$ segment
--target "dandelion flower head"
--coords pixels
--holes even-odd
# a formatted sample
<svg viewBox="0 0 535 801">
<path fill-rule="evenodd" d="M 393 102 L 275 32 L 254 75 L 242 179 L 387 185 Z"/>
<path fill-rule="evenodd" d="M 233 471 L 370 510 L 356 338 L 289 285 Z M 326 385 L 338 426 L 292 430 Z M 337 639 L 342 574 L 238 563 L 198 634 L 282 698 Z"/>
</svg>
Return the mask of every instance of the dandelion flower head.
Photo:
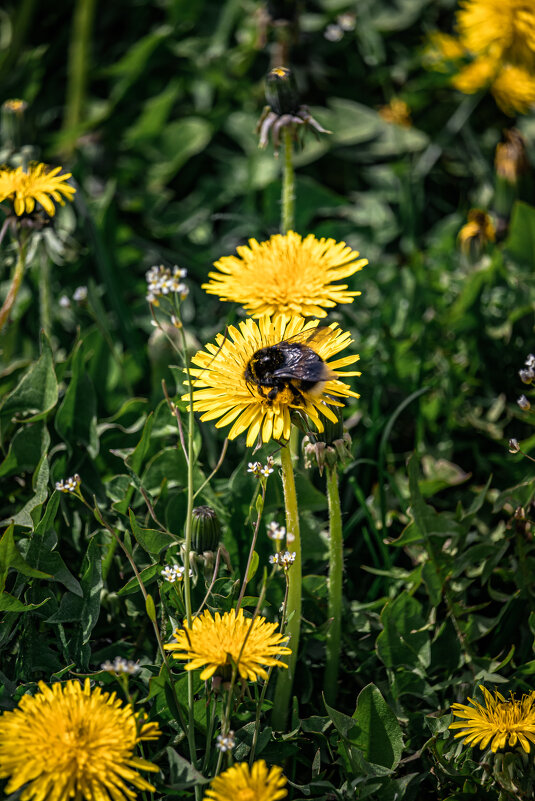
<svg viewBox="0 0 535 801">
<path fill-rule="evenodd" d="M 535 4 L 534 0 L 480 0 L 464 0 L 457 15 L 457 25 L 462 42 L 468 50 L 475 54 L 488 54 L 495 58 L 529 66 L 535 66 Z"/>
<path fill-rule="evenodd" d="M 462 720 L 451 724 L 449 729 L 459 729 L 454 738 L 464 738 L 465 745 L 472 746 L 478 745 L 482 750 L 487 748 L 490 742 L 491 751 L 495 752 L 508 746 L 513 747 L 519 744 L 526 753 L 530 752 L 531 744 L 535 744 L 535 692 L 522 696 L 519 701 L 512 695 L 507 701 L 503 695 L 496 691 L 492 693 L 484 687 L 479 685 L 484 697 L 484 705 L 468 697 L 469 703 L 473 706 L 457 703 L 452 705 L 453 714 Z"/>
<path fill-rule="evenodd" d="M 210 343 L 193 357 L 194 368 L 189 370 L 194 378 L 193 409 L 202 413 L 201 421 L 216 420 L 216 428 L 233 423 L 227 437 L 231 440 L 247 430 L 246 446 L 252 446 L 260 435 L 263 441 L 289 439 L 291 422 L 290 414 L 292 410 L 298 410 L 308 417 L 319 431 L 324 430 L 320 414 L 335 422 L 337 418 L 330 406 L 343 406 L 343 400 L 350 396 L 359 398 L 339 377 L 358 376 L 359 372 L 340 372 L 343 368 L 357 361 L 359 355 L 352 355 L 328 361 L 351 343 L 350 333 L 341 331 L 335 324 L 318 330 L 318 321 L 307 322 L 300 316 L 289 318 L 278 316 L 273 319 L 264 316 L 258 322 L 250 318 L 240 323 L 238 328 L 230 326 L 225 337 L 219 333 L 214 344 Z M 302 388 L 298 391 L 294 388 L 298 382 L 286 381 L 287 386 L 274 397 L 269 397 L 271 387 L 258 385 L 245 379 L 246 370 L 256 352 L 266 347 L 277 346 L 286 340 L 303 342 L 316 353 L 325 364 L 328 378 L 309 390 Z M 189 393 L 182 400 L 189 401 Z"/>
<path fill-rule="evenodd" d="M 60 174 L 62 167 L 51 168 L 42 163 L 29 165 L 27 172 L 21 167 L 14 169 L 8 168 L 0 169 L 0 202 L 11 199 L 16 216 L 32 212 L 38 202 L 50 216 L 54 216 L 56 208 L 55 203 L 64 204 L 66 200 L 72 201 L 76 190 L 67 181 L 71 177 L 70 173 Z"/>
<path fill-rule="evenodd" d="M 232 666 L 236 664 L 239 675 L 244 679 L 255 681 L 258 676 L 267 679 L 265 667 L 276 666 L 288 667 L 277 657 L 291 654 L 291 649 L 285 646 L 286 639 L 277 630 L 277 624 L 268 622 L 264 617 L 246 618 L 241 608 L 237 614 L 233 611 L 222 614 L 216 612 L 214 618 L 208 609 L 200 616 L 194 618 L 190 629 L 184 620 L 184 627 L 174 632 L 175 642 L 166 644 L 164 648 L 173 652 L 174 659 L 190 660 L 185 666 L 186 671 L 204 667 L 200 675 L 201 680 L 207 680 L 217 672 L 224 677 L 230 678 Z"/>
<path fill-rule="evenodd" d="M 202 286 L 208 293 L 216 295 L 222 300 L 238 302 L 254 317 L 278 314 L 299 314 L 306 317 L 325 317 L 328 309 L 342 303 L 351 303 L 361 292 L 348 290 L 348 284 L 336 283 L 362 269 L 369 262 L 343 242 L 337 242 L 333 239 L 317 239 L 312 233 L 304 238 L 291 230 L 285 235 L 276 234 L 267 241 L 261 243 L 250 238 L 248 246 L 237 247 L 237 256 L 224 257 L 213 264 L 219 271 L 209 273 L 210 281 Z"/>
<path fill-rule="evenodd" d="M 144 723 L 112 693 L 103 692 L 100 688 L 92 689 L 88 678 L 83 686 L 77 681 L 69 681 L 65 684 L 56 683 L 49 687 L 43 682 L 38 683 L 40 692 L 33 696 L 24 694 L 17 709 L 3 713 L 0 717 L 0 778 L 11 777 L 6 788 L 7 795 L 22 789 L 20 801 L 67 801 L 70 797 L 80 801 L 131 801 L 137 796 L 132 787 L 153 792 L 154 787 L 139 774 L 137 769 L 159 772 L 157 765 L 132 755 L 138 741 L 155 739 L 160 734 L 157 723 Z"/>
<path fill-rule="evenodd" d="M 282 773 L 282 768 L 278 766 L 273 766 L 269 768 L 264 760 L 257 760 L 249 770 L 248 764 L 243 762 L 235 764 L 212 780 L 210 787 L 205 793 L 204 801 L 277 801 L 288 795 L 285 787 L 287 780 Z"/>
</svg>

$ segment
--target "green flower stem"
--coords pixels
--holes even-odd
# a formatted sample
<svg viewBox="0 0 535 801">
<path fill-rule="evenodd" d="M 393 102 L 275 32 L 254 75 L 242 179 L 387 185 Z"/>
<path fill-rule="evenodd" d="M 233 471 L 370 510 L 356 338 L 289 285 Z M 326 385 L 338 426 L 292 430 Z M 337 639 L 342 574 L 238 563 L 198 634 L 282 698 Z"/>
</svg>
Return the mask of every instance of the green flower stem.
<svg viewBox="0 0 535 801">
<path fill-rule="evenodd" d="M 50 287 L 50 264 L 46 256 L 42 261 L 39 270 L 39 288 L 40 310 L 40 319 L 41 327 L 47 336 L 50 336 L 51 326 L 51 310 Z"/>
<path fill-rule="evenodd" d="M 284 165 L 282 191 L 281 205 L 282 209 L 281 214 L 281 232 L 283 235 L 294 228 L 295 190 L 295 176 L 293 164 L 293 131 L 292 127 L 285 126 L 283 130 L 284 154 Z"/>
<path fill-rule="evenodd" d="M 298 508 L 292 459 L 290 448 L 286 446 L 281 448 L 282 479 L 286 512 L 286 524 L 287 532 L 293 534 L 292 548 L 296 555 L 295 560 L 288 573 L 288 581 L 287 614 L 289 619 L 285 632 L 289 637 L 288 646 L 292 649 L 292 653 L 287 659 L 288 669 L 281 669 L 278 674 L 274 700 L 274 705 L 272 722 L 275 730 L 284 730 L 291 699 L 299 642 L 301 614 L 302 575 L 301 558 L 301 549 Z"/>
<path fill-rule="evenodd" d="M 188 627 L 192 627 L 191 582 L 189 573 L 190 569 L 190 557 L 192 533 L 192 517 L 194 498 L 193 471 L 194 465 L 194 423 L 193 400 L 193 386 L 188 364 L 187 346 L 183 326 L 179 328 L 180 332 L 184 363 L 188 383 L 189 399 L 187 449 L 188 462 L 187 481 L 187 506 L 185 531 L 184 576 L 184 597 Z M 188 711 L 189 715 L 188 736 L 191 763 L 196 767 L 196 752 L 194 722 L 194 703 L 193 672 L 188 670 Z M 196 784 L 195 795 L 197 801 L 201 798 L 201 786 Z"/>
<path fill-rule="evenodd" d="M 339 665 L 341 629 L 343 570 L 343 547 L 342 522 L 338 482 L 337 467 L 326 465 L 327 489 L 330 523 L 329 575 L 328 584 L 329 593 L 328 600 L 328 613 L 329 625 L 326 642 L 326 666 L 324 680 L 324 687 L 325 697 L 329 705 L 333 706 L 336 700 Z"/>
<path fill-rule="evenodd" d="M 0 310 L 0 331 L 1 331 L 8 317 L 20 289 L 25 268 L 26 247 L 26 243 L 19 243 L 17 261 L 10 288 L 3 304 Z"/>
<path fill-rule="evenodd" d="M 66 145 L 66 156 L 72 154 L 79 133 L 77 129 L 81 121 L 84 107 L 89 71 L 91 67 L 89 51 L 91 37 L 96 4 L 96 0 L 78 0 L 74 11 L 68 69 L 67 71 L 68 79 L 65 116 L 63 126 L 63 132 L 68 138 Z"/>
</svg>

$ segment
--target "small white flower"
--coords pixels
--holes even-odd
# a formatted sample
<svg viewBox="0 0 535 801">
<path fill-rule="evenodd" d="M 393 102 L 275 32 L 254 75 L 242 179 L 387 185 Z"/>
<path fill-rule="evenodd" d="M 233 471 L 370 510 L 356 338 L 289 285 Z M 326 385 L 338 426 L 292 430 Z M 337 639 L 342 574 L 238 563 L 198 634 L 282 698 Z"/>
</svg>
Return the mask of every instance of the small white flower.
<svg viewBox="0 0 535 801">
<path fill-rule="evenodd" d="M 267 478 L 270 474 L 274 472 L 274 469 L 268 465 L 266 465 L 261 468 L 261 475 L 262 475 Z"/>
<path fill-rule="evenodd" d="M 227 735 L 218 734 L 216 741 L 216 748 L 220 751 L 224 753 L 232 750 L 235 746 L 234 732 L 230 730 Z"/>
<path fill-rule="evenodd" d="M 296 552 L 284 551 L 286 552 L 278 552 L 275 554 L 270 556 L 269 559 L 270 563 L 276 565 L 283 567 L 286 570 L 295 562 Z"/>
<path fill-rule="evenodd" d="M 344 32 L 340 26 L 334 23 L 328 25 L 324 32 L 324 38 L 332 42 L 337 42 L 341 40 L 344 36 Z"/>
<path fill-rule="evenodd" d="M 520 446 L 518 440 L 512 437 L 509 441 L 508 446 L 509 452 L 513 454 L 519 452 L 520 450 Z"/>
<path fill-rule="evenodd" d="M 55 489 L 62 492 L 67 493 L 73 493 L 77 491 L 81 483 L 81 478 L 78 474 L 74 474 L 73 476 L 66 479 L 62 479 L 55 483 Z"/>
<path fill-rule="evenodd" d="M 525 395 L 522 395 L 518 398 L 517 403 L 521 409 L 526 411 L 530 409 L 531 407 L 530 401 L 528 399 Z"/>
<path fill-rule="evenodd" d="M 131 675 L 135 675 L 139 672 L 140 668 L 138 664 L 120 657 L 116 657 L 113 662 L 106 660 L 101 666 L 101 670 L 118 674 L 123 673 Z"/>
<path fill-rule="evenodd" d="M 86 286 L 80 286 L 76 288 L 73 294 L 73 300 L 80 303 L 86 300 L 88 295 L 88 291 Z"/>
<path fill-rule="evenodd" d="M 286 535 L 286 529 L 278 524 L 277 522 L 273 521 L 267 525 L 267 534 L 269 538 L 276 541 L 280 541 L 284 539 Z"/>
<path fill-rule="evenodd" d="M 262 468 L 262 464 L 260 462 L 256 461 L 257 462 L 249 462 L 247 472 L 252 474 L 256 477 L 259 477 L 261 473 Z"/>
<path fill-rule="evenodd" d="M 165 568 L 161 571 L 161 575 L 165 578 L 164 579 L 172 583 L 173 583 L 177 580 L 177 576 L 176 572 L 173 568 L 169 566 L 165 566 Z"/>
<path fill-rule="evenodd" d="M 355 29 L 356 23 L 356 15 L 350 12 L 346 12 L 341 14 L 337 18 L 337 23 L 343 31 L 351 31 Z"/>
<path fill-rule="evenodd" d="M 534 368 L 535 366 L 535 355 L 530 353 L 526 359 L 525 363 L 528 368 Z"/>
<path fill-rule="evenodd" d="M 59 306 L 62 308 L 69 308 L 71 304 L 71 303 L 69 299 L 66 295 L 62 295 L 59 299 Z"/>
</svg>

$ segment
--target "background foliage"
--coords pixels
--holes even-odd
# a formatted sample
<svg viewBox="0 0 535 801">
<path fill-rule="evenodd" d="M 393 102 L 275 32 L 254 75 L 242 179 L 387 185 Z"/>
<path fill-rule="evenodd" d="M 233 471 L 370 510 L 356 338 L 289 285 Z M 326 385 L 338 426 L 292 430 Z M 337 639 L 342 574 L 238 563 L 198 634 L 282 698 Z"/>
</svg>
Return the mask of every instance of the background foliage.
<svg viewBox="0 0 535 801">
<path fill-rule="evenodd" d="M 326 619 L 326 503 L 323 478 L 301 467 L 298 482 L 305 546 L 304 635 L 290 732 L 281 736 L 264 727 L 257 754 L 285 766 L 294 798 L 493 798 L 478 749 L 463 752 L 447 731 L 450 704 L 472 695 L 478 683 L 526 692 L 532 687 L 534 611 L 531 511 L 535 487 L 527 461 L 507 452 L 507 439 L 517 437 L 530 452 L 532 416 L 514 403 L 523 388 L 517 374 L 533 344 L 535 210 L 529 193 L 516 203 L 498 241 L 471 258 L 458 250 L 457 235 L 470 207 L 493 208 L 495 184 L 493 157 L 503 129 L 516 123 L 532 149 L 533 118 L 511 120 L 500 112 L 489 95 L 464 97 L 450 87 L 444 74 L 424 69 L 425 38 L 432 29 L 452 30 L 454 3 L 422 0 L 320 0 L 301 4 L 299 36 L 291 42 L 291 60 L 303 100 L 332 136 L 307 139 L 297 155 L 297 231 L 345 240 L 370 261 L 351 281 L 363 296 L 330 315 L 353 334 L 362 361 L 361 400 L 347 411 L 353 457 L 341 477 L 345 547 L 342 675 L 336 708 L 324 706 L 321 695 Z M 144 664 L 138 689 L 167 727 L 172 746 L 152 755 L 162 764 L 164 797 L 183 797 L 195 781 L 157 664 L 155 642 L 136 581 L 105 530 L 76 500 L 53 491 L 54 481 L 79 472 L 86 498 L 94 496 L 107 519 L 115 523 L 158 604 L 162 632 L 168 636 L 170 608 L 159 570 L 179 553 L 174 539 L 153 524 L 140 488 L 148 495 L 164 528 L 181 537 L 185 510 L 185 464 L 160 386 L 163 377 L 173 395 L 183 381 L 167 342 L 153 329 L 145 295 L 145 270 L 156 263 L 187 267 L 190 293 L 183 312 L 192 351 L 240 317 L 237 311 L 200 290 L 212 262 L 251 237 L 266 239 L 279 228 L 280 165 L 270 148 L 259 152 L 254 130 L 263 105 L 263 77 L 279 54 L 278 33 L 264 23 L 263 4 L 252 0 L 174 0 L 46 5 L 24 0 L 0 11 L 0 34 L 7 45 L 0 59 L 3 98 L 22 97 L 29 105 L 18 141 L 4 118 L 1 159 L 12 164 L 20 153 L 71 169 L 78 189 L 74 206 L 62 210 L 43 233 L 9 324 L 1 334 L 0 471 L 4 533 L 0 546 L 2 707 L 7 709 L 39 680 L 97 671 L 102 661 L 120 654 Z M 245 568 L 250 538 L 249 509 L 256 485 L 245 469 L 251 456 L 240 439 L 231 444 L 217 477 L 198 499 L 217 509 L 235 573 L 218 584 L 220 609 L 231 608 L 236 579 Z M 217 462 L 224 434 L 205 424 L 196 433 L 198 487 Z M 410 107 L 412 127 L 389 124 L 377 111 L 398 96 Z M 276 475 L 269 480 L 265 520 L 282 519 L 283 500 Z M 38 284 L 43 269 L 49 270 L 51 322 L 44 335 Z M 356 13 L 355 27 L 333 42 L 324 34 L 342 12 Z M 252 703 L 244 703 L 238 758 L 248 758 Z M 7 292 L 14 254 L 4 240 L 0 291 Z M 281 602 L 282 586 L 270 586 L 268 616 Z M 201 700 L 195 714 L 200 734 L 206 730 L 206 711 Z M 71 300 L 78 285 L 89 287 L 86 302 Z M 272 546 L 265 537 L 258 546 L 261 565 Z"/>
</svg>

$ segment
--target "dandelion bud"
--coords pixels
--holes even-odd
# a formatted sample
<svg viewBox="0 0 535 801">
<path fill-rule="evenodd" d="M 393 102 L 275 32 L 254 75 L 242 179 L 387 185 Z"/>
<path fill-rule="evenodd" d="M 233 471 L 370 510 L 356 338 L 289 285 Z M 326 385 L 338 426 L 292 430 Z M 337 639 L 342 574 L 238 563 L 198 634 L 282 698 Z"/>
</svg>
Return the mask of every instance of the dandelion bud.
<svg viewBox="0 0 535 801">
<path fill-rule="evenodd" d="M 517 403 L 520 408 L 525 411 L 529 410 L 531 406 L 531 405 L 529 401 L 525 395 L 521 395 L 519 399 L 518 397 Z"/>
<path fill-rule="evenodd" d="M 522 134 L 515 128 L 503 131 L 505 141 L 500 143 L 496 146 L 495 157 L 495 166 L 497 176 L 506 180 L 512 184 L 517 184 L 520 177 L 528 172 L 530 167 L 529 161 L 526 150 L 525 141 Z"/>
<path fill-rule="evenodd" d="M 299 99 L 293 75 L 289 68 L 281 67 L 275 67 L 266 75 L 265 88 L 266 100 L 273 112 L 278 115 L 289 114 L 294 114 L 298 111 L 299 105 Z"/>
<path fill-rule="evenodd" d="M 479 209 L 471 209 L 468 214 L 468 221 L 461 229 L 459 233 L 458 238 L 461 250 L 466 256 L 475 260 L 481 256 L 485 248 L 490 242 L 494 242 L 496 238 L 496 228 L 490 216 L 485 212 Z"/>
<path fill-rule="evenodd" d="M 337 421 L 333 422 L 327 418 L 322 421 L 324 425 L 324 432 L 317 434 L 309 433 L 303 440 L 305 463 L 307 469 L 317 463 L 321 476 L 325 465 L 332 466 L 346 462 L 351 456 L 351 437 L 348 432 L 344 431 L 341 407 L 335 407 L 331 409 L 337 415 Z"/>
<path fill-rule="evenodd" d="M 216 551 L 219 544 L 221 531 L 220 524 L 215 511 L 210 506 L 201 506 L 193 509 L 192 516 L 192 548 L 197 554 L 201 554 L 207 551 Z"/>
</svg>

